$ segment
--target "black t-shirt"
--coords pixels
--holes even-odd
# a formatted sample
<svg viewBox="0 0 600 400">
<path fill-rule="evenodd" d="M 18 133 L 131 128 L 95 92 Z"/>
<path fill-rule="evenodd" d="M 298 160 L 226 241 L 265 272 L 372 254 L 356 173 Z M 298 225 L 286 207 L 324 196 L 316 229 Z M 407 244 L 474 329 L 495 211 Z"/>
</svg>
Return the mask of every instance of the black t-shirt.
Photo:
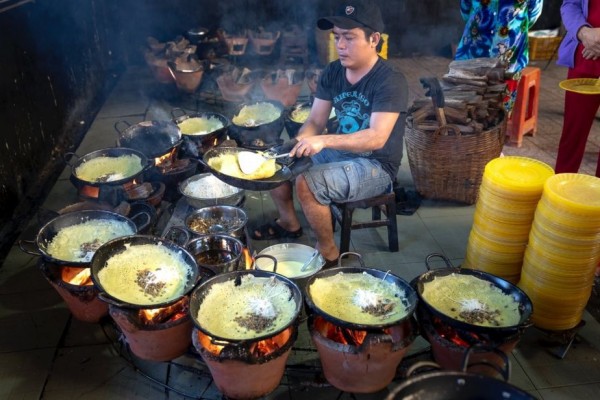
<svg viewBox="0 0 600 400">
<path fill-rule="evenodd" d="M 352 133 L 369 127 L 370 115 L 374 112 L 392 112 L 401 113 L 384 147 L 371 153 L 370 157 L 377 159 L 394 180 L 398 172 L 402 156 L 404 131 L 408 98 L 408 89 L 406 79 L 401 72 L 393 68 L 391 64 L 380 58 L 376 64 L 360 81 L 353 85 L 348 82 L 345 75 L 345 69 L 338 60 L 329 64 L 322 73 L 316 93 L 316 97 L 323 100 L 331 101 L 339 122 L 338 134 Z"/>
</svg>

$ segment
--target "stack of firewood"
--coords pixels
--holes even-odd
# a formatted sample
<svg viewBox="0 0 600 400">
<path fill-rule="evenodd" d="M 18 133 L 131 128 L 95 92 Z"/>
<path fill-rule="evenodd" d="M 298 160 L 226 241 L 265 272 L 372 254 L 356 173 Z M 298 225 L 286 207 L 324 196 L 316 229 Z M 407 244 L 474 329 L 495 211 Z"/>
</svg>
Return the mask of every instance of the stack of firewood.
<svg viewBox="0 0 600 400">
<path fill-rule="evenodd" d="M 505 116 L 502 100 L 506 89 L 505 76 L 505 70 L 496 58 L 480 58 L 476 59 L 453 61 L 449 64 L 449 71 L 439 80 L 444 96 L 444 106 L 437 114 L 432 99 L 428 97 L 416 99 L 408 113 L 412 116 L 413 128 L 424 131 L 435 131 L 444 123 L 440 119 L 439 112 L 444 116 L 447 123 L 455 126 L 464 134 L 475 134 L 486 130 L 499 124 Z"/>
</svg>

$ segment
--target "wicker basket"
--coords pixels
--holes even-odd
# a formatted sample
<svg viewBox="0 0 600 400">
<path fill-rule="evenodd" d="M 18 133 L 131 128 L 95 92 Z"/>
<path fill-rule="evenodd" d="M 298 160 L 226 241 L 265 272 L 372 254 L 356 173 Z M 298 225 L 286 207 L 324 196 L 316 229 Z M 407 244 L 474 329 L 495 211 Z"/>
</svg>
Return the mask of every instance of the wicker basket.
<svg viewBox="0 0 600 400">
<path fill-rule="evenodd" d="M 498 125 L 478 134 L 468 135 L 456 134 L 450 129 L 439 129 L 433 132 L 426 132 L 412 128 L 412 119 L 408 118 L 405 138 L 409 163 L 416 190 L 425 198 L 454 201 L 463 203 L 472 204 L 476 202 L 485 166 L 490 161 L 500 155 L 505 141 L 506 119 Z"/>
<path fill-rule="evenodd" d="M 537 61 L 545 60 L 556 59 L 558 54 L 557 49 L 561 42 L 562 37 L 541 37 L 529 36 L 529 59 L 533 61 L 539 60 Z"/>
</svg>

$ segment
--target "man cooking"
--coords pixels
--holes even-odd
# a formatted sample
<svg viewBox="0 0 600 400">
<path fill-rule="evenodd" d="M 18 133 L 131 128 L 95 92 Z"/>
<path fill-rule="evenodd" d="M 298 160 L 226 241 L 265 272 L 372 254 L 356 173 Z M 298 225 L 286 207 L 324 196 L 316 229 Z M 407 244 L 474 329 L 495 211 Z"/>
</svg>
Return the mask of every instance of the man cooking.
<svg viewBox="0 0 600 400">
<path fill-rule="evenodd" d="M 335 265 L 339 256 L 339 250 L 334 240 L 330 206 L 331 202 L 353 201 L 372 197 L 391 191 L 401 161 L 408 92 L 405 76 L 388 62 L 379 57 L 377 51 L 382 47 L 382 34 L 384 26 L 380 10 L 373 0 L 346 0 L 339 4 L 334 15 L 319 19 L 316 23 L 321 30 L 332 30 L 339 59 L 329 64 L 321 75 L 309 117 L 300 129 L 297 138 L 297 142 L 290 152 L 293 157 L 311 157 L 314 166 L 296 178 L 295 185 L 298 198 L 307 219 L 317 238 L 316 247 L 327 261 L 326 267 Z M 296 238 L 302 235 L 302 229 L 294 208 L 292 183 L 285 183 L 270 192 L 280 217 L 255 229 L 251 236 L 256 240 L 283 238 Z M 333 106 L 340 124 L 337 132 L 323 133 Z"/>
</svg>

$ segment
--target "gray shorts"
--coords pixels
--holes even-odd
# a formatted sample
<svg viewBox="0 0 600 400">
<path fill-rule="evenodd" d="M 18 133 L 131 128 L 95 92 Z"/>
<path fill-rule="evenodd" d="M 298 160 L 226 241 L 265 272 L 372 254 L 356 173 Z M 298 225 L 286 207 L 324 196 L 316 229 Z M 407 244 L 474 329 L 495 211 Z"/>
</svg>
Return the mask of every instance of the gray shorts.
<svg viewBox="0 0 600 400">
<path fill-rule="evenodd" d="M 365 158 L 357 154 L 328 149 L 324 149 L 312 158 L 314 165 L 303 174 L 311 191 L 319 203 L 327 206 L 332 202 L 354 201 L 372 197 L 392 191 L 392 182 L 389 175 L 377 160 Z"/>
</svg>

